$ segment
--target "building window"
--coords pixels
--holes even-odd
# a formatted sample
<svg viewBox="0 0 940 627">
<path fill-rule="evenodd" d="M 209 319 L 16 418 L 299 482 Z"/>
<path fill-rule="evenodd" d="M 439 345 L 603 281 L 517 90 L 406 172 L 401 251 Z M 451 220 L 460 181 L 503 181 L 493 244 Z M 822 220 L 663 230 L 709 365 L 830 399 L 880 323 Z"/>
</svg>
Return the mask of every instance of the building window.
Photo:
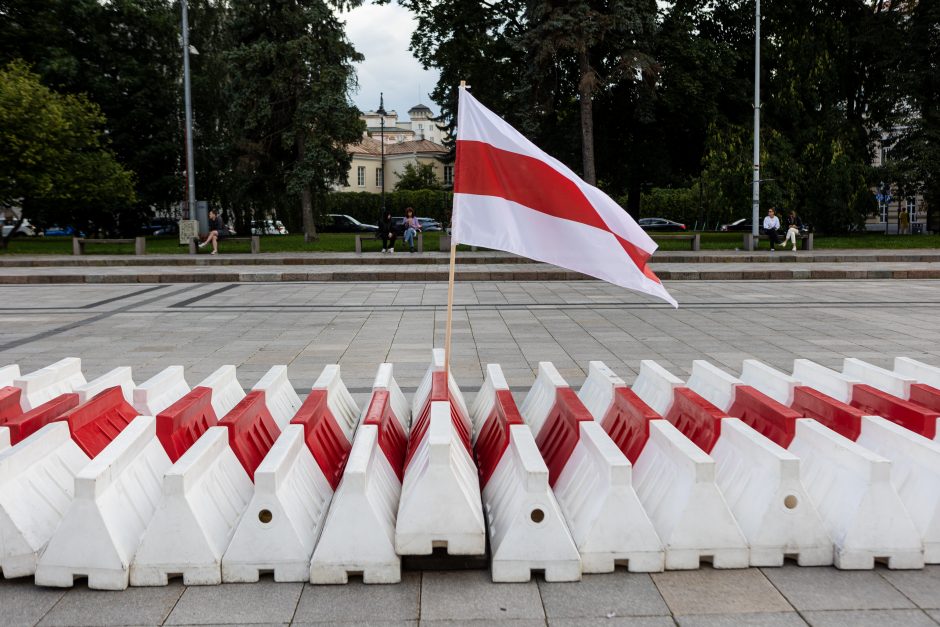
<svg viewBox="0 0 940 627">
<path fill-rule="evenodd" d="M 888 220 L 888 211 L 889 207 L 888 202 L 882 201 L 879 205 L 881 217 L 881 222 L 886 223 Z"/>
<path fill-rule="evenodd" d="M 366 181 L 366 166 L 357 166 L 357 185 L 360 187 L 365 187 Z"/>
<path fill-rule="evenodd" d="M 454 165 L 444 165 L 444 183 L 448 185 L 452 185 L 454 176 Z"/>
<path fill-rule="evenodd" d="M 375 185 L 378 187 L 382 187 L 384 183 L 384 174 L 382 168 L 376 168 L 375 181 Z"/>
<path fill-rule="evenodd" d="M 916 217 L 916 203 L 914 198 L 907 198 L 907 209 L 909 216 L 911 222 L 915 221 Z"/>
</svg>

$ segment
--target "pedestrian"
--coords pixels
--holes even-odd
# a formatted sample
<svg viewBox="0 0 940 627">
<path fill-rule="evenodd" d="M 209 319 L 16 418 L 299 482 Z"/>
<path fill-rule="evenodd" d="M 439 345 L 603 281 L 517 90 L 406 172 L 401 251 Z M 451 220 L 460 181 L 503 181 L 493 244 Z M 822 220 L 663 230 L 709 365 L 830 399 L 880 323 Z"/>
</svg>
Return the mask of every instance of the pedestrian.
<svg viewBox="0 0 940 627">
<path fill-rule="evenodd" d="M 785 249 L 787 245 L 787 242 L 792 240 L 792 250 L 797 251 L 797 239 L 802 231 L 803 225 L 801 220 L 792 209 L 786 219 L 787 223 L 787 232 L 783 244 Z"/>
<path fill-rule="evenodd" d="M 899 234 L 910 234 L 910 216 L 908 210 L 903 207 L 899 215 Z"/>
<path fill-rule="evenodd" d="M 394 245 L 396 237 L 393 226 L 393 220 L 390 210 L 385 210 L 379 221 L 378 227 L 379 229 L 379 235 L 382 240 L 382 253 L 394 253 Z"/>
<path fill-rule="evenodd" d="M 777 235 L 780 228 L 780 223 L 779 219 L 775 214 L 774 208 L 769 208 L 768 212 L 763 221 L 763 225 L 764 231 L 768 238 L 770 245 L 770 251 L 774 251 L 777 243 Z"/>
<path fill-rule="evenodd" d="M 410 248 L 410 252 L 415 253 L 414 240 L 417 233 L 421 231 L 421 225 L 417 218 L 415 217 L 413 208 L 409 207 L 406 210 L 406 216 L 404 225 L 405 229 L 403 238 Z"/>
<path fill-rule="evenodd" d="M 218 241 L 228 236 L 230 232 L 226 227 L 222 219 L 214 209 L 210 209 L 208 214 L 209 220 L 209 232 L 205 240 L 198 245 L 201 249 L 211 242 L 213 251 L 210 254 L 214 255 L 218 253 Z"/>
</svg>

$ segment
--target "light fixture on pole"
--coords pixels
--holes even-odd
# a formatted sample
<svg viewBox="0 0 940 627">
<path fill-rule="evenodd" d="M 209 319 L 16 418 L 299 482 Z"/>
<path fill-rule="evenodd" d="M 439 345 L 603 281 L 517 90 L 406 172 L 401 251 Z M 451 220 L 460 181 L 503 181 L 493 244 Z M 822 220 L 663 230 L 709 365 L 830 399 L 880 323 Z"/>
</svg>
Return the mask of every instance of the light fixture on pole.
<svg viewBox="0 0 940 627">
<path fill-rule="evenodd" d="M 384 93 L 380 92 L 380 106 L 377 112 L 380 116 L 380 152 L 381 190 L 381 213 L 384 217 L 385 209 L 385 192 L 384 169 L 384 129 L 386 112 L 384 108 Z"/>
<path fill-rule="evenodd" d="M 760 193 L 760 97 L 760 0 L 756 0 L 755 15 L 755 55 L 754 78 L 754 117 L 753 158 L 752 207 L 752 235 L 756 237 L 759 233 Z"/>
</svg>

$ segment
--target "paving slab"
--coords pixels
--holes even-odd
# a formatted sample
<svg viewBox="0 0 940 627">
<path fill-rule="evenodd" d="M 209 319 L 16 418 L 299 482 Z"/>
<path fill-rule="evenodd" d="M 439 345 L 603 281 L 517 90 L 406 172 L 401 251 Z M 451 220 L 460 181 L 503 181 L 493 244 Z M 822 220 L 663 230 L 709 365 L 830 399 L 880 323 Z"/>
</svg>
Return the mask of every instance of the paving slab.
<svg viewBox="0 0 940 627">
<path fill-rule="evenodd" d="M 305 585 L 293 619 L 295 623 L 319 623 L 339 621 L 356 622 L 367 622 L 376 620 L 398 622 L 417 621 L 419 617 L 419 609 L 421 586 L 421 574 L 414 572 L 405 572 L 399 585 L 367 585 L 354 579 L 344 586 L 321 586 Z"/>
<path fill-rule="evenodd" d="M 936 623 L 922 610 L 915 610 L 825 611 L 816 611 L 804 612 L 803 615 L 810 625 L 814 627 L 883 627 L 887 625 L 895 625 L 907 627 L 935 627 Z"/>
<path fill-rule="evenodd" d="M 668 615 L 669 609 L 648 575 L 627 572 L 622 570 L 607 574 L 584 575 L 582 581 L 577 583 L 548 583 L 539 579 L 538 585 L 546 615 L 549 619 L 564 618 L 585 618 L 592 617 L 608 619 L 616 617 Z"/>
<path fill-rule="evenodd" d="M 304 584 L 275 583 L 270 579 L 263 579 L 257 583 L 245 584 L 224 584 L 216 586 L 191 586 L 187 588 L 164 624 L 170 625 L 201 625 L 225 623 L 244 624 L 289 623 L 293 618 Z"/>
<path fill-rule="evenodd" d="M 667 616 L 645 616 L 643 617 L 616 617 L 608 619 L 604 618 L 570 619 L 572 618 L 558 619 L 549 619 L 547 624 L 551 627 L 578 627 L 582 626 L 631 627 L 674 627 L 675 623 L 671 617 Z"/>
<path fill-rule="evenodd" d="M 879 570 L 869 571 L 842 571 L 829 567 L 802 568 L 788 564 L 780 568 L 761 569 L 770 581 L 796 610 L 861 610 L 914 608 L 914 604 L 886 580 Z"/>
<path fill-rule="evenodd" d="M 680 627 L 737 627 L 741 625 L 746 625 L 750 627 L 801 627 L 807 624 L 796 611 L 789 612 L 699 615 L 690 615 L 677 617 L 676 621 Z"/>
<path fill-rule="evenodd" d="M 940 609 L 940 565 L 931 565 L 920 571 L 902 571 L 880 570 L 880 574 L 906 597 L 919 607 L 925 609 Z"/>
<path fill-rule="evenodd" d="M 652 578 L 672 613 L 677 616 L 692 614 L 739 614 L 765 612 L 785 612 L 793 609 L 761 572 L 757 569 L 729 570 L 717 570 L 706 566 L 696 571 L 676 571 L 652 574 Z"/>
<path fill-rule="evenodd" d="M 0 622 L 5 626 L 29 626 L 36 625 L 56 604 L 66 594 L 66 590 L 36 587 L 31 578 L 23 578 L 14 580 L 6 580 L 0 579 Z"/>
<path fill-rule="evenodd" d="M 90 590 L 85 587 L 76 587 L 68 590 L 61 600 L 45 615 L 39 625 L 43 627 L 84 625 L 90 626 L 161 625 L 171 612 L 185 590 L 180 582 L 175 581 L 166 587 L 152 588 L 132 588 L 118 592 Z"/>
<path fill-rule="evenodd" d="M 421 619 L 428 620 L 453 619 L 457 617 L 464 620 L 477 619 L 489 621 L 500 621 L 512 619 L 534 619 L 544 621 L 545 615 L 536 582 L 509 584 L 491 583 L 489 571 L 454 571 L 426 573 L 422 579 L 421 598 Z"/>
</svg>

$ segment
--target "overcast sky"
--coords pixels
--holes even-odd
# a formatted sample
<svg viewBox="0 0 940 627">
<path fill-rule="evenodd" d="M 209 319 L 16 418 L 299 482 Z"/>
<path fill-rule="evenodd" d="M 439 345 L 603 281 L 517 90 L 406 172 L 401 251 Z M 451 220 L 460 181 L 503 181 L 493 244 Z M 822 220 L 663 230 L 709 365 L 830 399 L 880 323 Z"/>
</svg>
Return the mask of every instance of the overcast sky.
<svg viewBox="0 0 940 627">
<path fill-rule="evenodd" d="M 395 109 L 402 119 L 407 119 L 407 110 L 420 102 L 430 107 L 436 115 L 439 110 L 428 95 L 436 85 L 438 74 L 437 70 L 425 71 L 408 49 L 411 37 L 416 25 L 411 13 L 396 3 L 380 6 L 368 3 L 350 12 L 341 14 L 339 18 L 346 22 L 346 34 L 357 50 L 365 56 L 365 60 L 356 66 L 359 85 L 359 92 L 353 94 L 353 101 L 362 111 L 378 109 L 380 91 L 385 93 L 385 110 Z"/>
</svg>

